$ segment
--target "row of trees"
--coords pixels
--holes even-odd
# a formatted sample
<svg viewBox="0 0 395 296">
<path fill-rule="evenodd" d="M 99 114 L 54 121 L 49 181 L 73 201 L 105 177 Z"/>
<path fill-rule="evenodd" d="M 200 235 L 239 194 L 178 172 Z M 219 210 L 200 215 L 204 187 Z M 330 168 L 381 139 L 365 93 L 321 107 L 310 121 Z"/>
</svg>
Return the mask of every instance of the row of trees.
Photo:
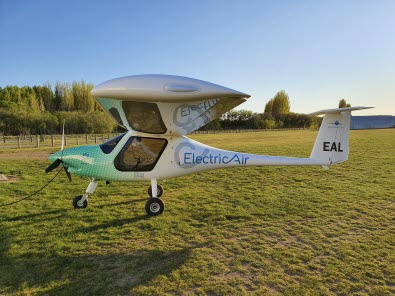
<svg viewBox="0 0 395 296">
<path fill-rule="evenodd" d="M 98 110 L 97 105 L 93 97 L 90 93 L 93 87 L 93 84 L 82 82 L 64 83 L 57 82 L 53 88 L 50 84 L 48 84 L 41 86 L 25 86 L 21 87 L 15 86 L 8 86 L 4 88 L 0 88 L 0 108 L 5 109 L 10 109 L 17 108 L 28 109 L 33 112 L 38 111 L 47 111 L 51 112 L 68 111 L 92 112 Z"/>
<path fill-rule="evenodd" d="M 51 113 L 47 111 L 39 112 L 30 112 L 27 110 L 22 110 L 14 109 L 6 110 L 0 109 L 0 132 L 7 135 L 50 134 L 61 133 L 64 120 L 65 122 L 65 132 L 69 134 L 98 133 L 108 133 L 116 129 L 116 126 L 112 119 L 103 112 L 98 111 L 88 112 L 84 113 L 80 111 L 62 111 Z"/>
<path fill-rule="evenodd" d="M 9 86 L 0 89 L 0 132 L 13 135 L 22 134 L 41 134 L 60 133 L 64 119 L 66 122 L 65 129 L 67 133 L 106 133 L 115 130 L 116 126 L 110 117 L 105 114 L 99 107 L 90 93 L 94 85 L 82 82 L 64 83 L 57 82 L 53 88 L 50 84 L 41 86 L 25 87 Z M 322 120 L 318 117 L 290 112 L 290 102 L 288 94 L 282 90 L 266 103 L 263 113 L 256 113 L 248 110 L 230 111 L 201 129 L 263 129 L 288 128 L 317 128 Z M 344 99 L 339 102 L 339 107 L 351 106 Z"/>
<path fill-rule="evenodd" d="M 15 86 L 8 86 L 0 89 L 0 132 L 7 135 L 28 134 L 42 134 L 59 133 L 62 129 L 63 119 L 66 122 L 65 129 L 67 133 L 104 133 L 113 131 L 116 128 L 114 123 L 102 110 L 97 104 L 90 92 L 93 88 L 93 84 L 82 82 L 63 83 L 57 82 L 53 88 L 50 84 L 39 86 L 25 86 L 21 87 Z"/>
<path fill-rule="evenodd" d="M 321 118 L 314 116 L 304 115 L 306 114 L 289 113 L 278 118 L 266 113 L 257 113 L 247 110 L 241 110 L 239 111 L 231 111 L 225 114 L 219 119 L 218 118 L 202 128 L 202 130 L 241 129 L 267 129 L 290 128 L 317 128 L 320 124 Z"/>
</svg>

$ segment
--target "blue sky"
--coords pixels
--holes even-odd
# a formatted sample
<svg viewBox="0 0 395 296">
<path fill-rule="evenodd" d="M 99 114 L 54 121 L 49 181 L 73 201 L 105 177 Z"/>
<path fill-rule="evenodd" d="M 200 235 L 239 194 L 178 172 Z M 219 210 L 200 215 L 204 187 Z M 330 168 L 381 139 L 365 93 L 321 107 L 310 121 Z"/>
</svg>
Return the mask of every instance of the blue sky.
<svg viewBox="0 0 395 296">
<path fill-rule="evenodd" d="M 240 1 L 184 1 L 28 1 L 0 0 L 0 85 L 31 85 L 57 81 L 68 82 L 81 79 L 97 84 L 109 79 L 129 75 L 156 73 L 182 75 L 209 81 L 251 94 L 251 98 L 239 108 L 262 112 L 266 102 L 279 90 L 284 89 L 290 96 L 292 111 L 306 113 L 326 108 L 336 107 L 339 99 L 345 98 L 353 105 L 376 106 L 373 110 L 362 111 L 357 114 L 395 114 L 395 1 Z"/>
</svg>

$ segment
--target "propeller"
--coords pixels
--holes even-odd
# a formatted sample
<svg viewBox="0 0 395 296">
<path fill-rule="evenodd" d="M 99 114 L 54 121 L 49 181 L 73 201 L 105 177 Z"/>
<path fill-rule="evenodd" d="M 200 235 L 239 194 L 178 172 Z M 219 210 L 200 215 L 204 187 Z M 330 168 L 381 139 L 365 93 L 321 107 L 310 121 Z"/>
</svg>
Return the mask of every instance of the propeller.
<svg viewBox="0 0 395 296">
<path fill-rule="evenodd" d="M 69 172 L 67 167 L 64 167 L 64 169 L 68 178 L 69 182 L 71 183 L 72 182 L 72 178 L 70 173 Z"/>
<path fill-rule="evenodd" d="M 48 173 L 57 168 L 62 162 L 60 159 L 57 159 L 46 168 L 45 172 Z"/>
<path fill-rule="evenodd" d="M 59 158 L 58 158 L 46 168 L 45 172 L 48 173 L 55 169 L 61 164 L 63 164 L 62 157 L 63 157 L 63 153 L 65 141 L 65 134 L 64 130 L 65 124 L 65 120 L 63 120 L 62 134 L 61 149 L 62 152 L 60 160 Z M 70 173 L 69 172 L 67 167 L 63 166 L 69 181 L 72 182 L 72 178 Z"/>
</svg>

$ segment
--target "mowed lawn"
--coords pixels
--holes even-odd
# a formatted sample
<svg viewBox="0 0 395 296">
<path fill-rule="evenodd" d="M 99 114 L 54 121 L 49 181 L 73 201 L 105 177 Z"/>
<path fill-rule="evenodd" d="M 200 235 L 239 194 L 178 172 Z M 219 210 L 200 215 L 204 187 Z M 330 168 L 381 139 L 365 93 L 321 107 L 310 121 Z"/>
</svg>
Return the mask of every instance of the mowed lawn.
<svg viewBox="0 0 395 296">
<path fill-rule="evenodd" d="M 163 198 L 167 206 L 162 217 L 147 218 L 144 209 L 149 183 L 112 183 L 107 186 L 101 181 L 86 210 L 73 210 L 71 204 L 73 197 L 83 193 L 88 183 L 87 179 L 76 177 L 70 185 L 64 172 L 39 195 L 15 205 L 0 208 L 0 295 L 291 295 L 394 295 L 395 288 L 395 129 L 385 130 L 351 131 L 349 161 L 324 171 L 319 167 L 251 167 L 212 171 L 160 182 L 165 190 Z M 194 139 L 217 147 L 251 153 L 309 157 L 317 131 L 279 131 L 236 134 L 194 135 Z M 19 149 L 2 149 L 0 145 L 0 172 L 14 176 L 10 183 L 0 182 L 0 203 L 10 202 L 28 194 L 45 184 L 55 173 L 43 174 L 49 163 L 45 154 L 55 150 Z"/>
</svg>

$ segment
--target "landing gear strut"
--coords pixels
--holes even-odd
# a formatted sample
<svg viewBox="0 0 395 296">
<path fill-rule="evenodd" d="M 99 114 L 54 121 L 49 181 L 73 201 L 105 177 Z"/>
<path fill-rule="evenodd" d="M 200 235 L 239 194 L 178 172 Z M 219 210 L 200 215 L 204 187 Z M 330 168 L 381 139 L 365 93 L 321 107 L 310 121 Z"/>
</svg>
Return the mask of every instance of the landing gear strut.
<svg viewBox="0 0 395 296">
<path fill-rule="evenodd" d="M 94 181 L 96 180 L 93 178 L 88 186 L 84 195 L 80 195 L 75 197 L 73 201 L 73 205 L 74 209 L 82 209 L 87 207 L 88 205 L 88 196 L 89 194 L 93 194 L 96 188 L 98 183 Z"/>
<path fill-rule="evenodd" d="M 149 188 L 148 192 L 151 197 L 147 200 L 145 207 L 146 213 L 150 216 L 156 216 L 162 214 L 165 206 L 163 201 L 159 198 L 163 193 L 163 188 L 159 185 L 157 184 L 157 180 L 155 179 L 151 179 L 151 185 Z"/>
</svg>

